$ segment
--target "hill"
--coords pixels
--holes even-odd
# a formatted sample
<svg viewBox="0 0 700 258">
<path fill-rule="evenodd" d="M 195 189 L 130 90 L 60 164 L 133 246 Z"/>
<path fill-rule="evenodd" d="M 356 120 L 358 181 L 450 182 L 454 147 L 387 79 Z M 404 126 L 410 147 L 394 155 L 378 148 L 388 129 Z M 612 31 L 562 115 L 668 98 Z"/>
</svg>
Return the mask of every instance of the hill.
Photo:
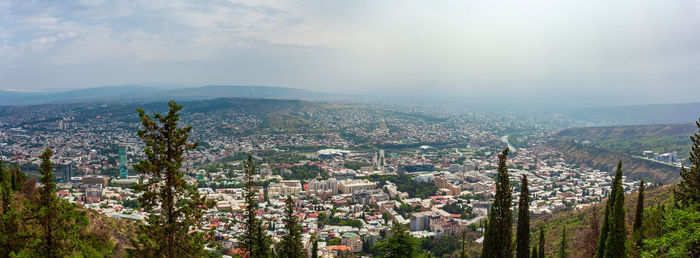
<svg viewBox="0 0 700 258">
<path fill-rule="evenodd" d="M 660 153 L 677 151 L 680 159 L 687 159 L 690 150 L 691 142 L 689 136 L 697 132 L 697 128 L 695 124 L 666 124 L 664 125 L 640 125 L 618 126 L 582 127 L 565 129 L 555 134 L 559 138 L 580 141 L 589 141 L 603 148 L 620 151 L 635 155 L 639 155 L 646 150 L 651 150 Z"/>
<path fill-rule="evenodd" d="M 585 144 L 567 140 L 553 140 L 548 143 L 554 148 L 562 152 L 566 158 L 566 162 L 572 164 L 582 164 L 586 166 L 608 172 L 612 175 L 616 166 L 621 159 L 626 176 L 636 180 L 644 178 L 649 182 L 668 184 L 677 182 L 679 178 L 679 168 L 672 166 L 640 158 L 633 157 L 632 155 L 620 151 L 608 150 L 592 144 Z"/>
<path fill-rule="evenodd" d="M 584 246 L 581 244 L 592 217 L 593 211 L 597 210 L 599 221 L 599 225 L 602 224 L 603 215 L 605 207 L 605 201 L 582 209 L 563 211 L 533 219 L 531 223 L 534 233 L 540 226 L 544 226 L 545 232 L 545 250 L 549 257 L 553 257 L 557 254 L 561 236 L 562 227 L 565 226 L 568 233 L 568 242 L 570 257 L 582 257 L 583 250 Z M 658 204 L 670 203 L 673 194 L 672 190 L 675 185 L 668 185 L 645 190 L 645 208 Z M 635 208 L 637 200 L 637 192 L 625 195 L 625 210 L 627 214 L 626 221 L 630 226 L 634 219 Z M 538 235 L 534 235 L 536 240 Z"/>
<path fill-rule="evenodd" d="M 142 102 L 165 101 L 172 99 L 180 101 L 210 99 L 228 97 L 265 98 L 286 99 L 321 99 L 331 95 L 300 89 L 281 87 L 227 85 L 212 85 L 197 87 L 174 89 L 167 89 L 154 87 L 134 85 L 121 85 L 119 86 L 107 86 L 48 93 L 23 93 L 7 91 L 0 91 L 1 105 L 25 105 L 59 103 L 106 102 Z"/>
<path fill-rule="evenodd" d="M 660 104 L 650 105 L 613 106 L 601 107 L 595 107 L 575 109 L 566 112 L 569 117 L 576 120 L 579 120 L 598 125 L 618 125 L 661 124 L 684 124 L 696 121 L 700 115 L 700 102 L 695 103 Z"/>
</svg>

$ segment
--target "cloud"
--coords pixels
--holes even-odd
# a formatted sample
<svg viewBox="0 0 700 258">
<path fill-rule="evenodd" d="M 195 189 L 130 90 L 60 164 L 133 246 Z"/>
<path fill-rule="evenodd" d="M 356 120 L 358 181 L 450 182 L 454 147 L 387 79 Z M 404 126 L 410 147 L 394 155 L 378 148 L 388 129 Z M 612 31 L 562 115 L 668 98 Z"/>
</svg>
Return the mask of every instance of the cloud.
<svg viewBox="0 0 700 258">
<path fill-rule="evenodd" d="M 13 88 L 32 88 L 79 87 L 136 82 L 154 83 L 243 84 L 281 85 L 334 92 L 369 92 L 378 93 L 435 91 L 467 95 L 489 95 L 501 91 L 530 92 L 574 99 L 583 92 L 592 99 L 610 93 L 610 101 L 630 93 L 639 101 L 693 101 L 700 93 L 697 71 L 700 67 L 700 5 L 697 1 L 548 1 L 347 1 L 166 1 L 78 1 L 67 4 L 61 1 L 12 1 L 0 1 L 0 75 Z"/>
</svg>

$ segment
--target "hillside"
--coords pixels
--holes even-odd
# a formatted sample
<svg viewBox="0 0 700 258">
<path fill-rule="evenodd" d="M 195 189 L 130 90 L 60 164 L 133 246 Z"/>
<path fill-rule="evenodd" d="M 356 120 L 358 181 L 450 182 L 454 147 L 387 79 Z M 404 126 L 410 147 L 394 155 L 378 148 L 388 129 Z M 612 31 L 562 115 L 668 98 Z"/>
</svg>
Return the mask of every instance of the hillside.
<svg viewBox="0 0 700 258">
<path fill-rule="evenodd" d="M 537 218 L 532 220 L 531 224 L 534 233 L 543 224 L 545 231 L 545 249 L 548 256 L 553 257 L 557 254 L 561 236 L 562 227 L 565 226 L 568 233 L 568 242 L 570 257 L 582 257 L 583 247 L 581 243 L 592 216 L 594 208 L 598 212 L 599 224 L 602 224 L 603 215 L 605 206 L 605 200 L 603 202 L 578 210 L 563 211 Z M 668 203 L 672 197 L 672 190 L 675 185 L 669 185 L 645 190 L 645 201 L 644 206 L 647 207 L 658 204 Z M 627 213 L 626 222 L 629 224 L 628 229 L 628 235 L 634 218 L 635 207 L 637 200 L 637 192 L 625 195 L 625 210 Z M 537 240 L 537 235 L 533 235 Z"/>
<path fill-rule="evenodd" d="M 566 112 L 569 118 L 599 125 L 631 125 L 672 124 L 683 124 L 690 123 L 697 120 L 700 115 L 700 102 L 695 103 L 686 103 L 666 104 L 644 105 L 616 106 L 581 108 Z"/>
<path fill-rule="evenodd" d="M 567 163 L 574 164 L 580 164 L 604 171 L 608 171 L 612 175 L 617 164 L 621 159 L 623 166 L 623 170 L 628 177 L 636 180 L 644 178 L 651 182 L 666 184 L 675 183 L 679 178 L 679 168 L 672 166 L 648 160 L 634 157 L 626 153 L 601 148 L 592 144 L 585 144 L 564 140 L 551 140 L 548 144 L 563 153 Z"/>
<path fill-rule="evenodd" d="M 664 125 L 642 125 L 620 126 L 585 127 L 571 128 L 562 130 L 555 135 L 559 138 L 580 141 L 589 141 L 604 148 L 637 155 L 646 150 L 650 150 L 660 153 L 677 151 L 680 159 L 687 159 L 691 143 L 689 136 L 697 131 L 695 124 L 668 124 Z"/>
</svg>

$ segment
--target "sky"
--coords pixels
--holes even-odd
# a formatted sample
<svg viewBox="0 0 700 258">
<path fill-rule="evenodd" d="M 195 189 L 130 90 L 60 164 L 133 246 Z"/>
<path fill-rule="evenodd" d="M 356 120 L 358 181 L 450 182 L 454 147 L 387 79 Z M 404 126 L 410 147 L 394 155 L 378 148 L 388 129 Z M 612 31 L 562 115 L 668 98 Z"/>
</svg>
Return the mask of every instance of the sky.
<svg viewBox="0 0 700 258">
<path fill-rule="evenodd" d="M 177 87 L 215 84 L 284 86 L 333 93 L 450 97 L 486 101 L 527 101 L 539 103 L 626 104 L 687 102 L 700 101 L 700 1 L 597 0 L 513 1 L 490 0 L 476 1 L 379 1 L 375 0 L 337 1 L 320 0 L 290 1 L 249 0 L 237 1 L 192 1 L 96 0 L 68 1 L 0 0 L 0 89 L 28 91 L 50 91 L 110 85 L 138 84 Z"/>
</svg>

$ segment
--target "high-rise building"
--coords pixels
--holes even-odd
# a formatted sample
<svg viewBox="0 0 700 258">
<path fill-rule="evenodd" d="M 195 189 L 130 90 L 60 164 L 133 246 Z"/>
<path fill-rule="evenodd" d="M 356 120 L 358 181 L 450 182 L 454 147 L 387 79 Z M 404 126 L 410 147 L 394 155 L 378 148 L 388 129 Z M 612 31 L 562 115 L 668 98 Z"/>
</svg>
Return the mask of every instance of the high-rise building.
<svg viewBox="0 0 700 258">
<path fill-rule="evenodd" d="M 70 180 L 72 176 L 72 169 L 73 163 L 71 162 L 69 162 L 64 169 L 63 174 L 63 182 L 70 182 Z"/>
<path fill-rule="evenodd" d="M 124 179 L 128 177 L 127 156 L 126 149 L 126 145 L 122 144 L 120 144 L 118 148 L 119 148 L 119 172 L 120 178 Z"/>
</svg>

